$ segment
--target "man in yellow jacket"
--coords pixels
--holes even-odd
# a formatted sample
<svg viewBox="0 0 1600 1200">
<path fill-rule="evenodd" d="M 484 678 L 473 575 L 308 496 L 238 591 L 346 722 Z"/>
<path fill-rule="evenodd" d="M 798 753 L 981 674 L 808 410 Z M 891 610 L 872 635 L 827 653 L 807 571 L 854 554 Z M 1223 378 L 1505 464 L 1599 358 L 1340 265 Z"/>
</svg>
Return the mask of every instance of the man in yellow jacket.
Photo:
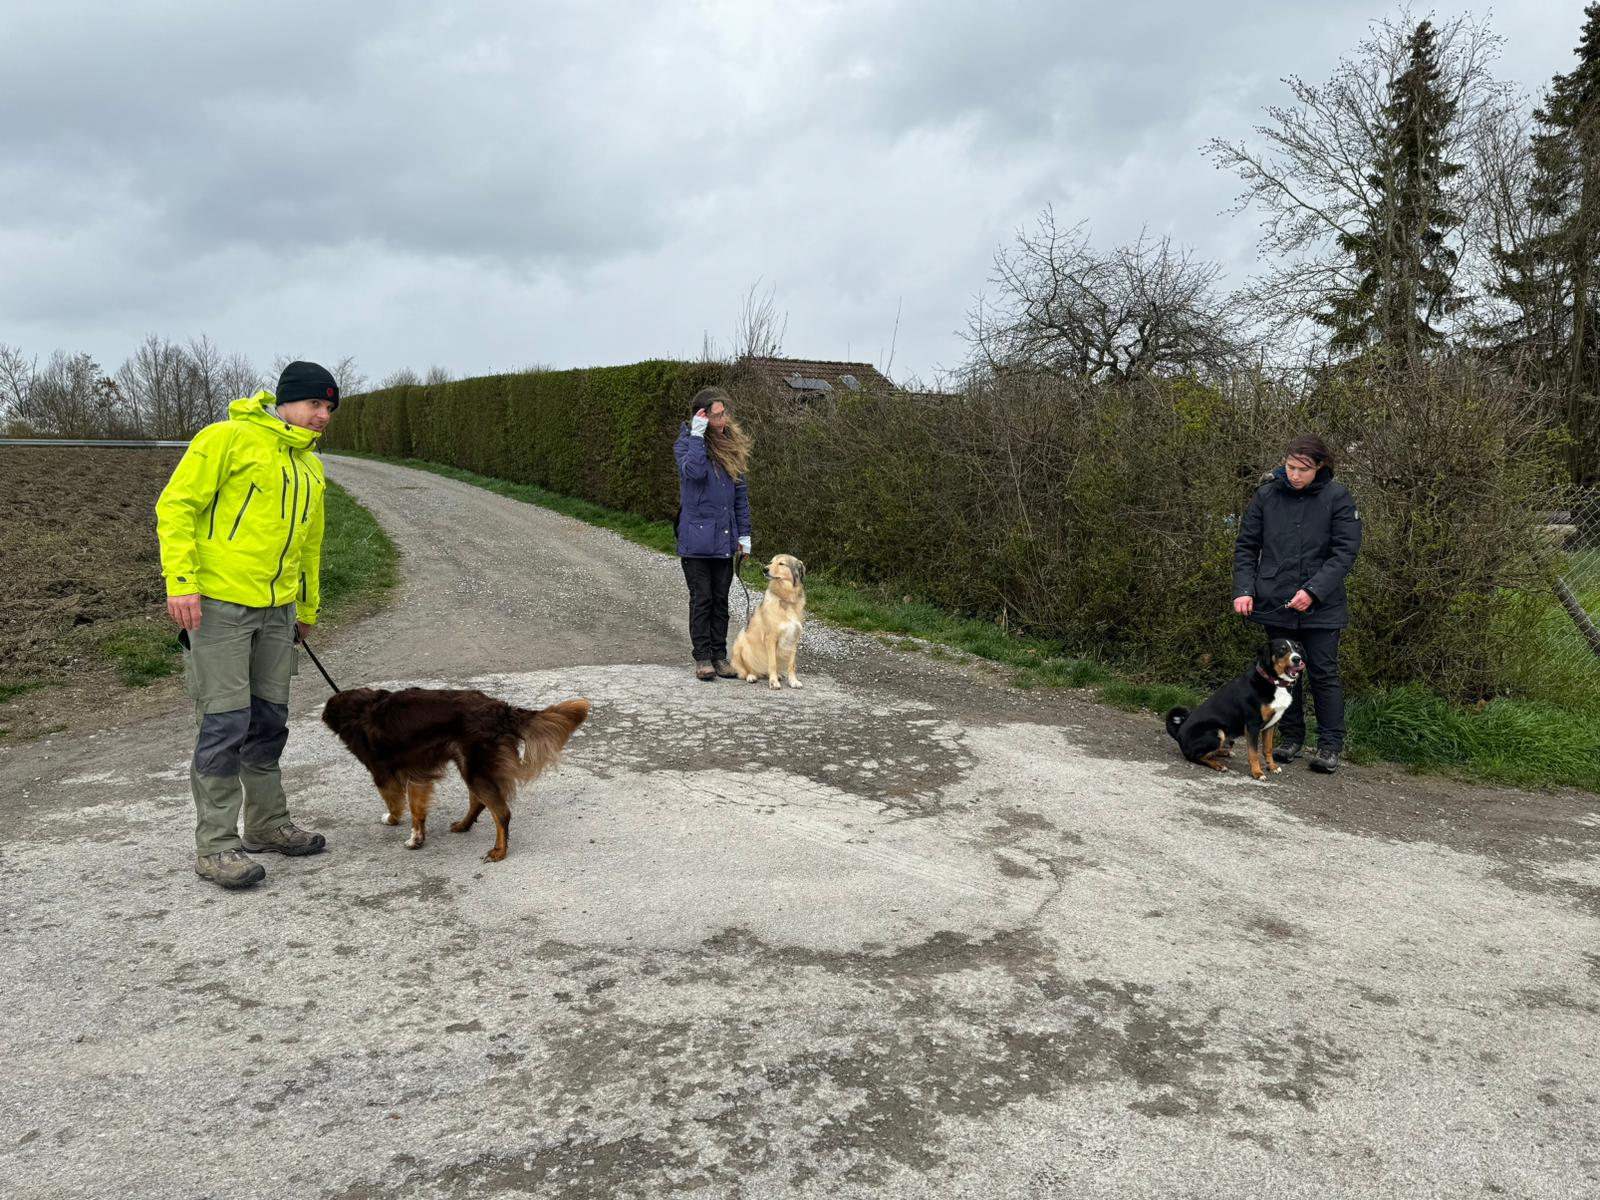
<svg viewBox="0 0 1600 1200">
<path fill-rule="evenodd" d="M 305 855 L 323 851 L 326 838 L 293 825 L 281 784 L 278 760 L 286 743 L 290 678 L 298 672 L 294 638 L 316 622 L 320 601 L 319 573 L 324 526 L 324 469 L 314 450 L 340 399 L 331 373 L 315 363 L 293 362 L 283 369 L 275 394 L 263 391 L 231 403 L 228 420 L 208 425 L 194 437 L 155 506 L 169 613 L 182 629 L 186 690 L 195 703 L 199 732 L 189 775 L 196 808 L 196 873 L 226 888 L 249 888 L 267 874 L 245 851 Z"/>
</svg>

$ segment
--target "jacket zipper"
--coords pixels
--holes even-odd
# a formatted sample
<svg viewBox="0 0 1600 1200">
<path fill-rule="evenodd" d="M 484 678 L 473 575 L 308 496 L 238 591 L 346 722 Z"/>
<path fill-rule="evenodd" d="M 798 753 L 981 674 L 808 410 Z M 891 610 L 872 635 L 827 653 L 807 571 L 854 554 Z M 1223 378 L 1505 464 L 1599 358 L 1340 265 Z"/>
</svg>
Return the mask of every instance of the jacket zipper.
<svg viewBox="0 0 1600 1200">
<path fill-rule="evenodd" d="M 288 472 L 280 466 L 280 471 L 282 482 L 280 494 L 280 520 L 285 519 L 285 502 L 287 498 L 288 488 Z"/>
<path fill-rule="evenodd" d="M 295 524 L 291 519 L 283 548 L 281 552 L 277 570 L 268 585 L 268 606 L 270 606 L 275 595 L 275 585 L 282 574 L 287 552 L 292 542 L 295 531 Z M 287 451 L 294 480 L 294 501 L 290 508 L 291 513 L 299 506 L 300 477 L 293 450 Z"/>
<path fill-rule="evenodd" d="M 251 482 L 247 496 L 238 513 L 227 540 L 233 541 L 243 517 L 255 493 L 262 490 L 255 483 Z"/>
<path fill-rule="evenodd" d="M 208 532 L 208 540 L 214 538 L 215 522 L 215 515 L 220 496 L 220 492 L 214 495 L 213 500 L 210 506 Z"/>
<path fill-rule="evenodd" d="M 304 524 L 308 517 L 310 504 L 314 487 L 314 483 L 310 474 L 308 471 L 306 486 L 306 497 L 301 518 L 301 524 Z"/>
</svg>

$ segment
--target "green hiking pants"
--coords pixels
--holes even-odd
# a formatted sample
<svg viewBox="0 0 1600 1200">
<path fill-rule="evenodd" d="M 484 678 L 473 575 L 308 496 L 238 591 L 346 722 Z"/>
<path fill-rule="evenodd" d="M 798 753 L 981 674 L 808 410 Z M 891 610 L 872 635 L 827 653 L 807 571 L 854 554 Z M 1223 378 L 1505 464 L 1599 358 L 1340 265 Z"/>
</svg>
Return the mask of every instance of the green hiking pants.
<svg viewBox="0 0 1600 1200">
<path fill-rule="evenodd" d="M 290 821 L 277 763 L 286 743 L 290 680 L 299 671 L 294 642 L 295 604 L 260 609 L 202 597 L 200 628 L 187 632 L 184 657 L 185 689 L 194 702 L 199 730 L 189 776 L 197 813 L 196 849 L 203 856 L 241 848 L 239 821 L 242 809 L 246 834 L 269 834 Z"/>
</svg>

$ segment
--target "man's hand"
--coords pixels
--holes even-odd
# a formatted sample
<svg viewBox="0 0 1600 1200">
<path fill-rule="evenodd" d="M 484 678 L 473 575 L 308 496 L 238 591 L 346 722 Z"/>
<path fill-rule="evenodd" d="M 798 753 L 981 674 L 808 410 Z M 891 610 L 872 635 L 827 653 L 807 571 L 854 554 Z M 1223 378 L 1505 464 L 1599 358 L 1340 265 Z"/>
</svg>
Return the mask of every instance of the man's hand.
<svg viewBox="0 0 1600 1200">
<path fill-rule="evenodd" d="M 1239 616 L 1249 617 L 1253 612 L 1253 597 L 1249 596 L 1240 596 L 1235 599 L 1233 603 L 1234 610 Z"/>
<path fill-rule="evenodd" d="M 1304 613 L 1310 609 L 1314 601 L 1310 593 L 1301 588 L 1295 595 L 1288 604 L 1289 609 Z"/>
<path fill-rule="evenodd" d="M 304 622 L 296 621 L 297 641 L 304 642 L 308 632 L 315 627 Z"/>
<path fill-rule="evenodd" d="M 169 597 L 167 601 L 167 611 L 174 621 L 187 631 L 197 630 L 201 624 L 201 597 L 197 594 Z"/>
</svg>

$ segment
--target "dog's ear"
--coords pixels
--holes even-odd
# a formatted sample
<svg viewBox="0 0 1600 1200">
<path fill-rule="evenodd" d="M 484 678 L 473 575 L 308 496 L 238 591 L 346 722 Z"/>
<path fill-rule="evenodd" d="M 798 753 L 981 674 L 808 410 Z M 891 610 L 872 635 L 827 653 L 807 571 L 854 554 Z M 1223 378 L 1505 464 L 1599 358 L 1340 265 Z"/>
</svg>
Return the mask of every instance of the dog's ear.
<svg viewBox="0 0 1600 1200">
<path fill-rule="evenodd" d="M 806 572 L 806 566 L 804 562 L 795 557 L 791 556 L 792 569 L 794 573 L 796 584 L 803 584 Z"/>
</svg>

